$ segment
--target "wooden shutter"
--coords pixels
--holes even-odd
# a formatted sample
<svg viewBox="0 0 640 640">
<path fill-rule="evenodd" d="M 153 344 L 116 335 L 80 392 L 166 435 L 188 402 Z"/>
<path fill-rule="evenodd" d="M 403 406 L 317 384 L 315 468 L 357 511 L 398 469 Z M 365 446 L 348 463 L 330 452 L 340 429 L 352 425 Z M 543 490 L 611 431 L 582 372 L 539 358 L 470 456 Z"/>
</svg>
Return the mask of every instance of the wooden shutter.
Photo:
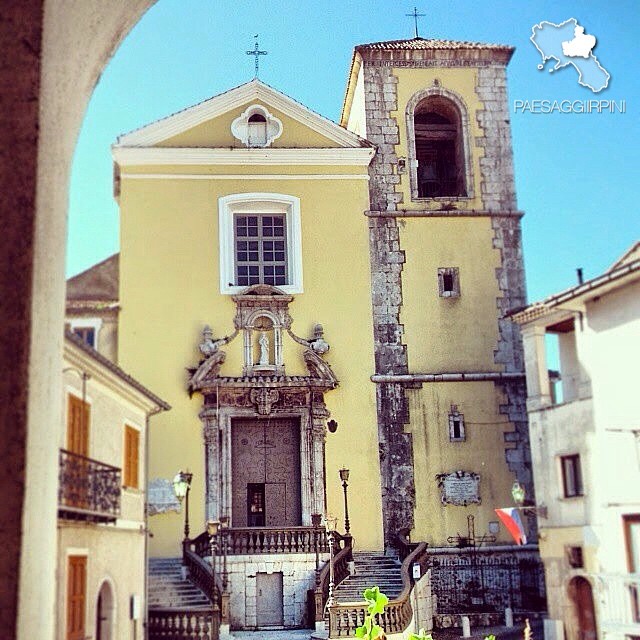
<svg viewBox="0 0 640 640">
<path fill-rule="evenodd" d="M 67 435 L 67 449 L 73 453 L 85 456 L 88 456 L 89 450 L 89 433 L 90 411 L 89 405 L 75 396 L 70 394 L 68 398 Z"/>
<path fill-rule="evenodd" d="M 124 464 L 124 486 L 134 488 L 139 488 L 139 448 L 140 432 L 136 429 L 127 425 L 125 428 L 125 441 Z"/>
<path fill-rule="evenodd" d="M 85 636 L 86 583 L 86 570 L 87 560 L 86 556 L 68 556 L 68 562 L 67 585 L 67 629 L 66 640 L 84 640 Z"/>
</svg>

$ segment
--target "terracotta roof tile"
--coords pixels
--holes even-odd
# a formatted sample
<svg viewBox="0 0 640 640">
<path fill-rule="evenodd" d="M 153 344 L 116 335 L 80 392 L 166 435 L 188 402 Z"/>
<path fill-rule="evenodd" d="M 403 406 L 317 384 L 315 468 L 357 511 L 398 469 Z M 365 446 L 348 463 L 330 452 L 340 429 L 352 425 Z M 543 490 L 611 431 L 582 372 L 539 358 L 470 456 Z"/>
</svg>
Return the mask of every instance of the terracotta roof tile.
<svg viewBox="0 0 640 640">
<path fill-rule="evenodd" d="M 411 39 L 386 41 L 357 45 L 356 50 L 454 50 L 468 49 L 481 50 L 499 50 L 510 51 L 514 48 L 508 45 L 482 43 L 478 42 L 458 41 L 434 39 L 425 39 L 420 37 Z"/>
</svg>

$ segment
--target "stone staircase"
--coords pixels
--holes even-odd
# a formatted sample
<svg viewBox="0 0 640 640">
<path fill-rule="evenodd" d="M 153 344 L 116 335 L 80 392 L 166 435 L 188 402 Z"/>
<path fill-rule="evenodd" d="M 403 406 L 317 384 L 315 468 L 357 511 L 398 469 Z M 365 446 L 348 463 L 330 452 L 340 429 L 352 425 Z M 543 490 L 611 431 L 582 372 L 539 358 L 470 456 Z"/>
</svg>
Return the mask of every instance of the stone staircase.
<svg viewBox="0 0 640 640">
<path fill-rule="evenodd" d="M 149 608 L 159 608 L 172 607 L 190 609 L 211 608 L 211 602 L 204 593 L 187 579 L 182 580 L 181 558 L 150 558 L 148 568 L 148 602 Z"/>
<path fill-rule="evenodd" d="M 334 592 L 334 597 L 338 603 L 363 602 L 363 590 L 377 585 L 390 600 L 397 597 L 402 590 L 401 564 L 396 560 L 381 553 L 371 552 L 353 552 L 355 567 L 355 572 L 338 585 Z"/>
</svg>

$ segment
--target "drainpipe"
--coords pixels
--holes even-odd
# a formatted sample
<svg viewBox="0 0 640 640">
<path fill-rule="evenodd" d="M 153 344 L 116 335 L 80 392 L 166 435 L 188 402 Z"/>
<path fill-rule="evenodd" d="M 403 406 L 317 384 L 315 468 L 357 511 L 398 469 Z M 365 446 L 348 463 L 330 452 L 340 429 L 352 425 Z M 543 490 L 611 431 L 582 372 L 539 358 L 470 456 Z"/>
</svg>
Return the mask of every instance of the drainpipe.
<svg viewBox="0 0 640 640">
<path fill-rule="evenodd" d="M 149 480 L 148 476 L 149 468 L 149 438 L 150 418 L 166 410 L 158 406 L 146 414 L 145 431 L 145 453 L 144 472 L 145 484 L 144 517 L 144 584 L 143 589 L 144 605 L 142 637 L 148 637 L 148 558 L 149 536 L 150 534 L 148 526 L 148 492 Z"/>
</svg>

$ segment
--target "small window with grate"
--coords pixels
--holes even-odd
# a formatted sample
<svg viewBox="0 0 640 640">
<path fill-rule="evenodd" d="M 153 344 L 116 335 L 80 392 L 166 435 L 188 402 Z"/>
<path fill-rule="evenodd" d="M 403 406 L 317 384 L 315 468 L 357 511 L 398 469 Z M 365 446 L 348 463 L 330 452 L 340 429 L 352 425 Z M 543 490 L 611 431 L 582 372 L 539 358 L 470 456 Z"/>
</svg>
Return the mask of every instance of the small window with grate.
<svg viewBox="0 0 640 640">
<path fill-rule="evenodd" d="M 459 271 L 458 267 L 443 267 L 438 269 L 438 281 L 439 297 L 460 297 L 460 288 Z"/>
<path fill-rule="evenodd" d="M 452 405 L 448 417 L 450 442 L 456 442 L 465 441 L 466 439 L 464 417 L 461 413 L 459 413 L 457 405 Z"/>
<path fill-rule="evenodd" d="M 235 235 L 235 285 L 240 286 L 249 286 L 255 284 L 266 284 L 274 286 L 288 285 L 287 243 L 285 215 L 261 214 L 243 215 L 237 214 L 234 219 Z"/>
</svg>

